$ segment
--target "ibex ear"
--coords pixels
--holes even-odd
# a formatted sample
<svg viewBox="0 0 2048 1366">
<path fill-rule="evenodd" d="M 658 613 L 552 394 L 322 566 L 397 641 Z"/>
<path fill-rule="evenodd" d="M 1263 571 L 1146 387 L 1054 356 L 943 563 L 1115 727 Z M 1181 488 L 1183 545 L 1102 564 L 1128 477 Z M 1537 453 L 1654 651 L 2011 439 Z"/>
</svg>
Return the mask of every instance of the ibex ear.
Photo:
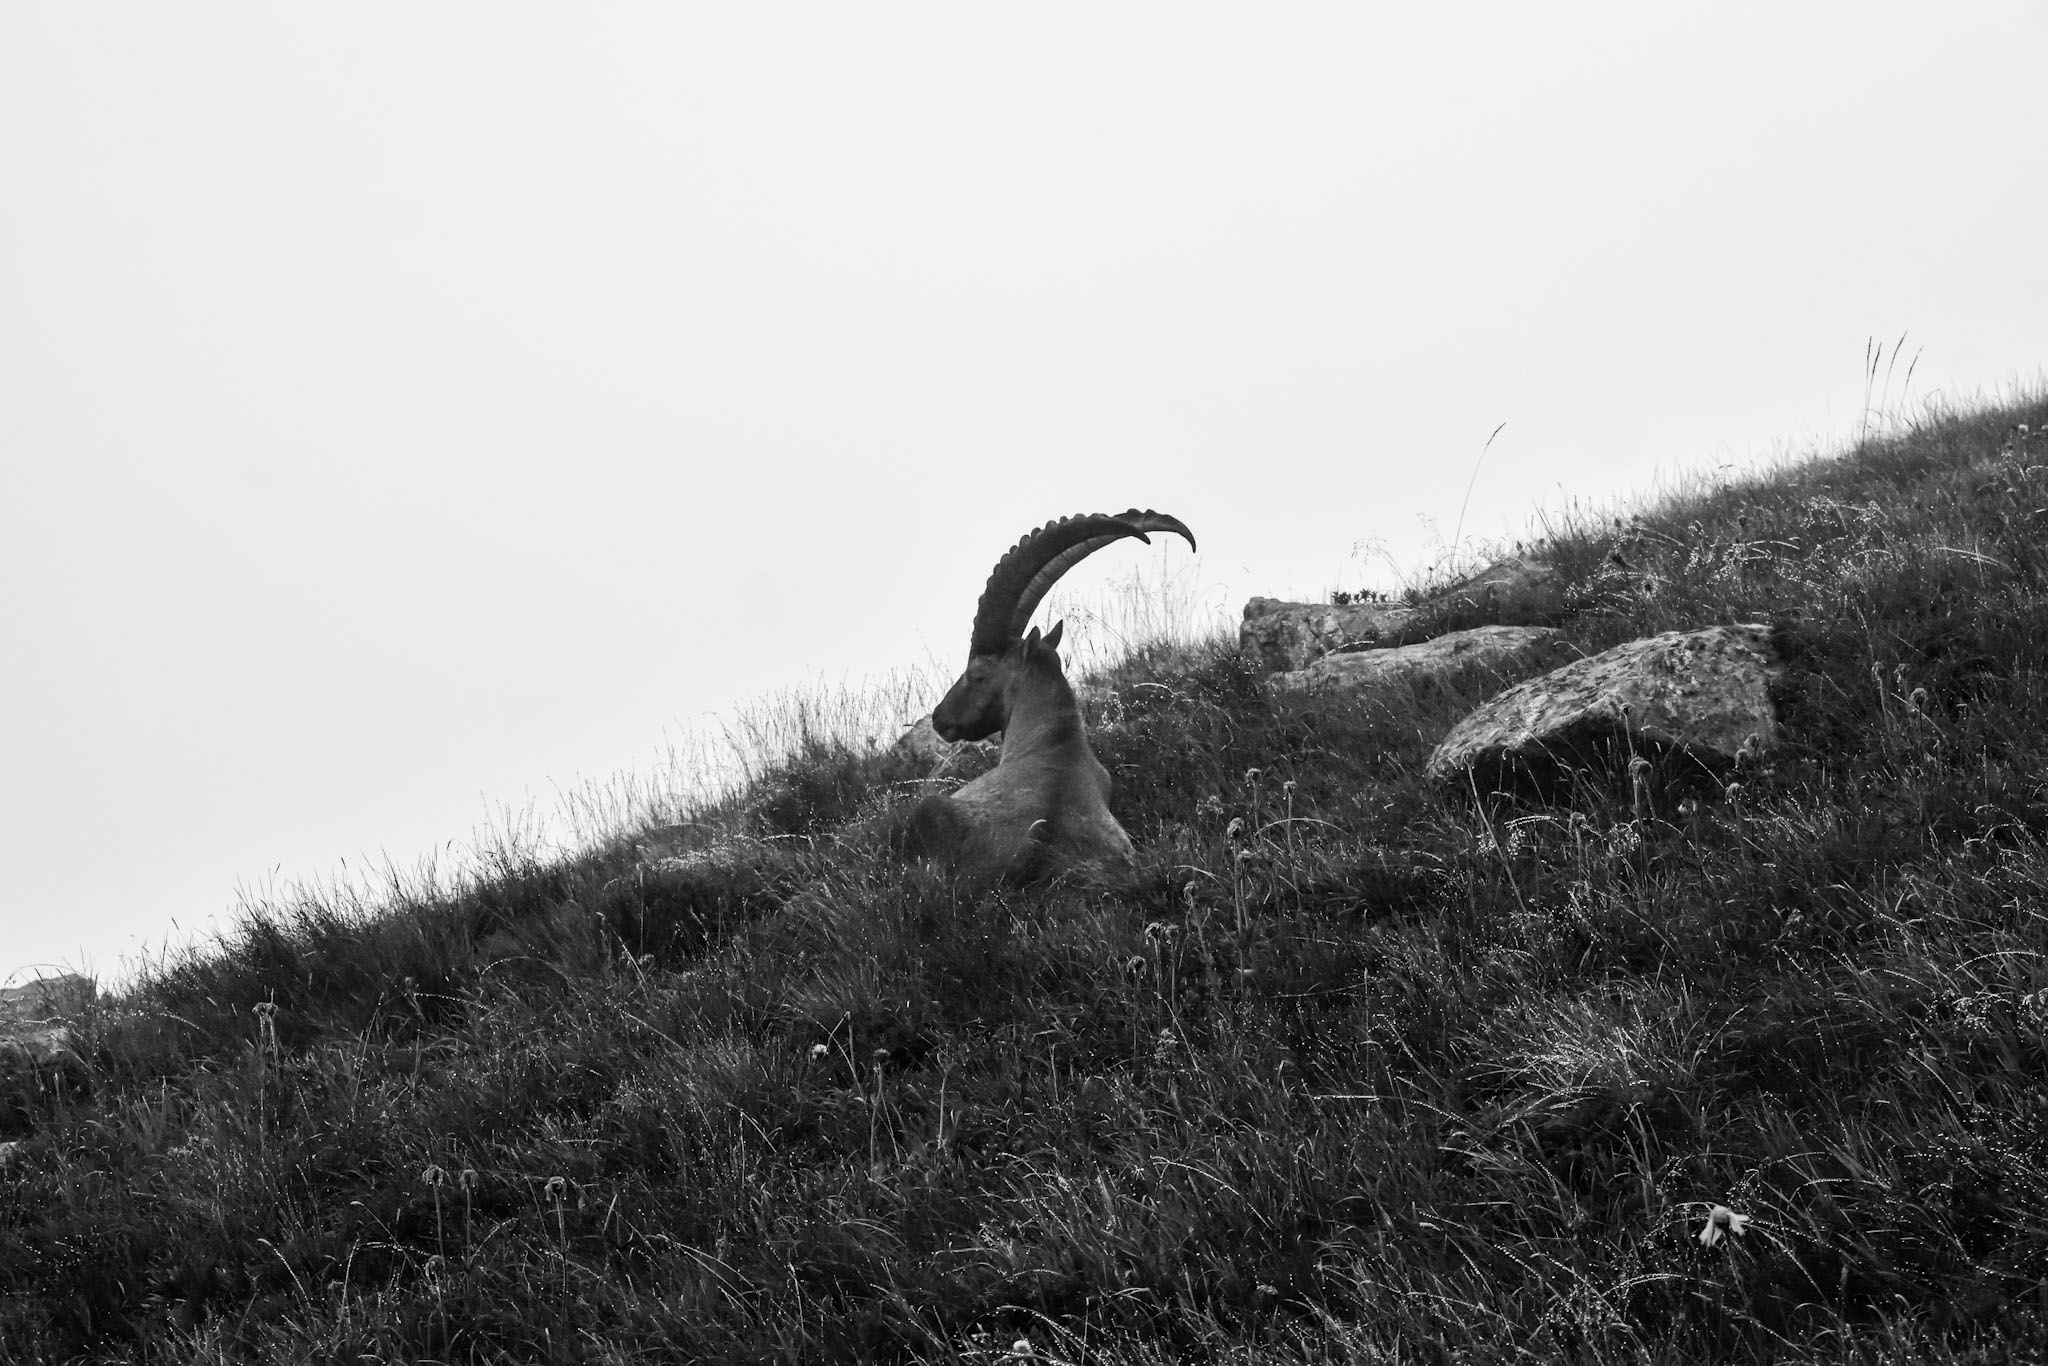
<svg viewBox="0 0 2048 1366">
<path fill-rule="evenodd" d="M 1053 626 L 1045 635 L 1042 643 L 1049 648 L 1057 648 L 1062 636 L 1064 624 L 1063 618 Z"/>
<path fill-rule="evenodd" d="M 1023 652 L 1027 654 L 1040 643 L 1040 633 L 1037 627 L 1032 627 L 1026 635 L 1022 643 Z"/>
</svg>

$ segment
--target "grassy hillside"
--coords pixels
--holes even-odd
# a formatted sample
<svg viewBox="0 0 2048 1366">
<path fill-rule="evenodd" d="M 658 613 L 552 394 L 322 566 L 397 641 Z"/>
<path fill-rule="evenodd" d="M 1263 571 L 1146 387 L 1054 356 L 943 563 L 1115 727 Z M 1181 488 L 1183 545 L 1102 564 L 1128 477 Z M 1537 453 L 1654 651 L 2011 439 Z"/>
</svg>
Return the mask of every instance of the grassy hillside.
<svg viewBox="0 0 2048 1366">
<path fill-rule="evenodd" d="M 1418 776 L 1433 742 L 1494 686 L 1480 674 L 1361 697 L 1273 696 L 1229 644 L 1143 650 L 1104 673 L 1096 741 L 1149 872 L 1141 892 L 1120 899 L 1055 889 L 972 899 L 840 830 L 906 791 L 886 755 L 814 739 L 667 838 L 681 856 L 645 868 L 626 839 L 563 862 L 506 855 L 492 876 L 455 894 L 394 893 L 390 905 L 278 904 L 220 949 L 170 964 L 84 1030 L 96 1090 L 63 1099 L 0 1180 L 0 1359 L 134 1361 L 991 1361 L 1025 1338 L 1039 1358 L 1079 1362 L 1825 1359 L 1987 1362 L 2048 1356 L 2048 401 L 1950 416 L 1752 481 L 1687 490 L 1630 520 L 1564 518 L 1547 529 L 1570 594 L 1563 626 L 1586 652 L 1656 630 L 1768 618 L 1794 663 L 1780 698 L 1791 744 L 1719 797 L 1655 818 L 1590 782 L 1576 807 L 1485 811 L 1445 800 Z M 1753 1221 L 1708 1247 L 1697 1236 L 1717 1204 Z"/>
</svg>

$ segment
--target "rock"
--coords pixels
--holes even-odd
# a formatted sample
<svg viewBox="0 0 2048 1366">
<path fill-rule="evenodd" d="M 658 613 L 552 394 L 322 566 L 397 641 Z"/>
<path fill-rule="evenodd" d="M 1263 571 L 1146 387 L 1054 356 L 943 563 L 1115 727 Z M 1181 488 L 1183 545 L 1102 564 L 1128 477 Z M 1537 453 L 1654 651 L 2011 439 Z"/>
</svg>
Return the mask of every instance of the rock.
<svg viewBox="0 0 2048 1366">
<path fill-rule="evenodd" d="M 8 988 L 0 988 L 0 1035 L 11 1033 L 14 1025 L 69 1018 L 83 1012 L 96 999 L 97 987 L 94 980 L 74 974 L 63 974 Z"/>
<path fill-rule="evenodd" d="M 1356 603 L 1344 605 L 1299 603 L 1255 596 L 1246 604 L 1239 634 L 1241 650 L 1258 658 L 1269 672 L 1297 671 L 1327 654 L 1371 646 L 1413 618 L 1417 609 L 1403 603 Z"/>
<path fill-rule="evenodd" d="M 905 730 L 890 746 L 889 753 L 892 757 L 903 759 L 920 768 L 934 768 L 951 752 L 952 746 L 938 737 L 934 728 L 932 716 L 927 714 Z"/>
<path fill-rule="evenodd" d="M 1500 560 L 1473 575 L 1429 596 L 1417 606 L 1420 612 L 1435 614 L 1451 621 L 1478 618 L 1489 624 L 1528 625 L 1552 621 L 1563 606 L 1563 583 L 1551 563 L 1534 557 L 1512 556 Z"/>
<path fill-rule="evenodd" d="M 1239 633 L 1240 649 L 1256 657 L 1269 672 L 1296 672 L 1327 656 L 1425 639 L 1453 627 L 1472 625 L 1543 625 L 1554 619 L 1563 607 L 1562 583 L 1553 565 L 1537 558 L 1509 557 L 1416 602 L 1308 604 L 1254 596 L 1246 605 Z"/>
<path fill-rule="evenodd" d="M 684 856 L 706 843 L 709 836 L 707 827 L 695 822 L 679 822 L 647 827 L 632 838 L 632 845 L 640 865 L 655 864 L 667 859 Z"/>
<path fill-rule="evenodd" d="M 1278 673 L 1270 680 L 1277 689 L 1355 688 L 1416 677 L 1476 663 L 1488 664 L 1504 682 L 1560 661 L 1568 653 L 1560 632 L 1552 628 L 1521 626 L 1485 626 L 1452 633 L 1412 645 L 1326 655 L 1302 669 Z"/>
<path fill-rule="evenodd" d="M 15 1138 L 32 1131 L 60 1100 L 81 1098 L 91 1093 L 90 1071 L 74 1049 L 71 1030 L 59 1024 L 0 1037 L 0 1134 Z"/>
<path fill-rule="evenodd" d="M 76 1058 L 72 1051 L 73 1037 L 69 1027 L 60 1023 L 13 1032 L 0 1037 L 0 1072 L 11 1066 L 45 1067 L 56 1063 L 67 1056 Z"/>
<path fill-rule="evenodd" d="M 1763 624 L 1660 633 L 1566 665 L 1500 693 L 1460 722 L 1434 751 L 1425 770 L 1430 779 L 1466 790 L 1471 774 L 1482 791 L 1533 784 L 1544 788 L 1566 768 L 1626 768 L 1634 757 L 1648 759 L 1662 773 L 1679 771 L 1665 760 L 1685 755 L 1693 771 L 1720 772 L 1776 743 L 1779 728 L 1767 688 L 1783 671 Z"/>
<path fill-rule="evenodd" d="M 74 1049 L 71 1030 L 63 1021 L 83 1011 L 95 1000 L 97 987 L 91 979 L 68 974 L 0 990 L 0 1133 L 12 1137 L 31 1132 L 59 1099 L 89 1094 L 90 1072 Z"/>
<path fill-rule="evenodd" d="M 941 778 L 952 775 L 979 757 L 992 756 L 1000 749 L 997 740 L 951 743 L 940 738 L 933 727 L 932 717 L 928 714 L 906 730 L 890 747 L 889 754 L 914 772 L 926 777 Z"/>
</svg>

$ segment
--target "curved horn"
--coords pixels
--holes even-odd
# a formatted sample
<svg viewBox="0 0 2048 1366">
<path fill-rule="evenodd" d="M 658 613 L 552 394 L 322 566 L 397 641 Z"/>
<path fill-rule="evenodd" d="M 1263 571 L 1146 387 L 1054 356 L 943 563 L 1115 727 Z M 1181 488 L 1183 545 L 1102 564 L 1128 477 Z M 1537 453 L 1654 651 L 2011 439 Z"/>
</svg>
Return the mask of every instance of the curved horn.
<svg viewBox="0 0 2048 1366">
<path fill-rule="evenodd" d="M 971 655 L 1000 654 L 1020 638 L 1033 612 L 1056 581 L 1073 566 L 1101 547 L 1130 536 L 1149 543 L 1151 531 L 1179 534 L 1194 548 L 1196 539 L 1184 524 L 1170 515 L 1134 508 L 1122 514 L 1077 514 L 1046 524 L 1027 534 L 998 561 L 981 596 L 974 621 Z"/>
</svg>

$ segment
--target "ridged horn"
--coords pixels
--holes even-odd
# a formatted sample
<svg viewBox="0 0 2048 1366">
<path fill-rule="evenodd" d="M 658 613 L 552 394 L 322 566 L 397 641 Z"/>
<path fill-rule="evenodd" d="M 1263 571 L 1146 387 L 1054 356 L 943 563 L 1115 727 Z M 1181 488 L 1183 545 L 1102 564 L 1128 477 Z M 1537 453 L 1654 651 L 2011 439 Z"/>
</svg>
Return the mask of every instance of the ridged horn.
<svg viewBox="0 0 2048 1366">
<path fill-rule="evenodd" d="M 1101 547 L 1128 536 L 1149 543 L 1151 531 L 1182 535 L 1193 549 L 1196 543 L 1191 531 L 1175 517 L 1153 511 L 1132 509 L 1122 514 L 1075 514 L 1044 525 L 1027 534 L 998 561 L 981 596 L 974 621 L 971 655 L 1001 654 L 1021 637 L 1032 614 L 1052 586 L 1072 567 Z"/>
</svg>

